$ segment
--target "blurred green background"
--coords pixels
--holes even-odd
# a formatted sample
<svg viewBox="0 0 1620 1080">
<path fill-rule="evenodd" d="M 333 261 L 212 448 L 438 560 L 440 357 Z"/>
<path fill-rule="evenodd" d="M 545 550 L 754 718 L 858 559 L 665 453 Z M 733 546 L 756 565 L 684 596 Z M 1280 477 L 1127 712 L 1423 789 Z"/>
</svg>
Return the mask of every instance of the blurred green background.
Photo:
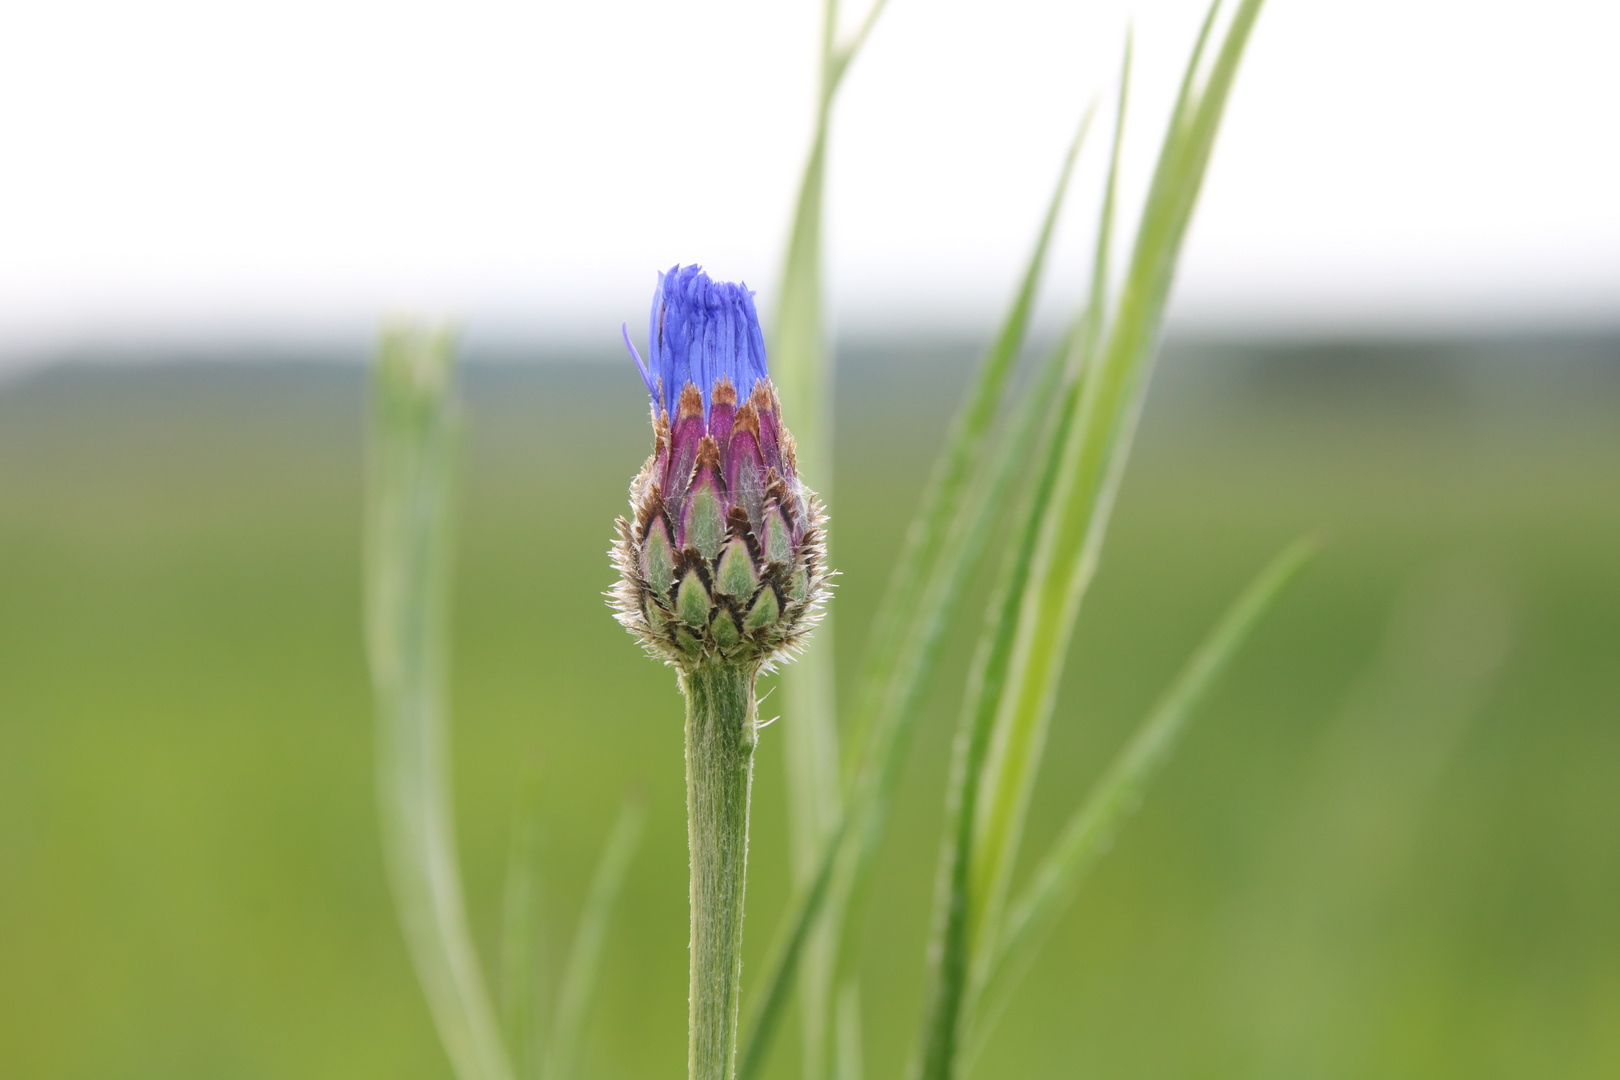
<svg viewBox="0 0 1620 1080">
<path fill-rule="evenodd" d="M 1036 853 L 1227 601 L 1279 546 L 1307 528 L 1327 525 L 1331 545 L 1263 627 L 1085 890 L 1001 1026 L 978 1075 L 1001 1077 L 1614 1077 L 1620 1067 L 1620 339 L 1520 339 L 1329 345 L 1174 342 L 1157 377 L 1097 584 L 1083 612 L 1025 849 Z M 364 374 L 358 363 L 258 360 L 56 365 L 0 387 L 0 1077 L 93 1079 L 449 1076 L 393 917 L 381 863 L 372 791 L 369 704 L 358 622 L 358 537 Z M 610 525 L 648 445 L 642 389 L 627 361 L 607 356 L 471 359 L 464 373 L 468 416 L 455 634 L 455 785 L 464 868 L 485 962 L 491 958 L 514 807 L 526 782 L 542 807 L 550 953 L 562 955 L 596 855 L 628 788 L 645 790 L 652 816 L 615 921 L 586 1072 L 600 1078 L 678 1077 L 684 1065 L 686 908 L 680 707 L 671 673 L 644 658 L 604 608 Z M 834 527 L 840 667 L 855 671 L 865 627 L 973 350 L 969 342 L 866 342 L 842 353 Z M 864 941 L 868 1076 L 899 1076 L 915 1026 L 946 749 L 970 635 L 957 634 L 889 835 Z M 758 764 L 748 954 L 759 958 L 787 892 L 780 739 L 766 731 Z M 796 1075 L 789 1024 L 775 1074 Z"/>
</svg>

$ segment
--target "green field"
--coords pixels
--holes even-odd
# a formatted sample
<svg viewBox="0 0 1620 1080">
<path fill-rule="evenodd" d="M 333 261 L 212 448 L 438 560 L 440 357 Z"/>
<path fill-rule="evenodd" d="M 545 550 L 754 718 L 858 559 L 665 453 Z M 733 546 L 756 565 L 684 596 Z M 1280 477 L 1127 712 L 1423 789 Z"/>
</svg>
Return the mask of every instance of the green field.
<svg viewBox="0 0 1620 1080">
<path fill-rule="evenodd" d="M 1227 601 L 1287 539 L 1322 524 L 1331 544 L 1253 641 L 1076 905 L 1010 1011 L 978 1075 L 999 1078 L 1594 1078 L 1620 1076 L 1620 341 L 1567 339 L 1301 347 L 1179 344 L 1159 372 L 1098 581 L 1082 616 L 1025 848 L 1036 853 Z M 59 365 L 0 387 L 0 1076 L 46 1080 L 448 1077 L 386 894 L 371 783 L 369 698 L 360 642 L 358 550 L 363 374 L 357 363 L 263 362 Z M 628 362 L 614 357 L 471 363 L 456 616 L 455 781 L 465 879 L 485 961 L 492 956 L 514 805 L 527 782 L 543 808 L 550 955 L 561 958 L 595 857 L 628 788 L 647 793 L 650 823 L 615 921 L 586 1075 L 630 1080 L 681 1075 L 684 1063 L 686 903 L 680 708 L 671 673 L 647 660 L 606 612 L 610 526 L 647 447 L 644 394 Z M 833 537 L 840 664 L 849 672 L 971 349 L 867 344 L 842 357 Z M 867 1076 L 899 1076 L 920 1009 L 922 954 L 956 686 L 947 677 L 932 702 L 889 836 L 865 933 Z M 787 891 L 780 741 L 766 731 L 760 755 L 750 881 L 750 956 L 760 956 Z M 960 633 L 943 669 L 960 677 L 971 641 Z M 775 1075 L 796 1076 L 790 1030 Z"/>
</svg>

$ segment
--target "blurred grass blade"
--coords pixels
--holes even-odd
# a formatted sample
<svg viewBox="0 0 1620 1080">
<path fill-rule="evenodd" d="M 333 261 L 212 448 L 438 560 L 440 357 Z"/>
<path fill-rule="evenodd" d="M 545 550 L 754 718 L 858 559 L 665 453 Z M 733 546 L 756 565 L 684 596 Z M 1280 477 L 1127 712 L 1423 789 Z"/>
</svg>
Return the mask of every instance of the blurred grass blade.
<svg viewBox="0 0 1620 1080">
<path fill-rule="evenodd" d="M 832 107 L 843 78 L 888 2 L 876 0 L 855 37 L 842 46 L 837 42 L 838 0 L 824 0 L 819 92 L 811 146 L 800 182 L 778 294 L 770 350 L 772 376 L 794 431 L 801 471 L 809 484 L 826 498 L 830 495 L 831 371 L 824 343 L 825 315 L 822 298 L 822 270 L 824 199 L 827 145 Z"/>
<path fill-rule="evenodd" d="M 773 374 L 786 414 L 792 418 L 800 474 L 832 506 L 833 360 L 825 340 L 822 271 L 824 198 L 827 146 L 832 107 L 844 76 L 884 8 L 886 0 L 874 2 L 854 39 L 842 46 L 837 40 L 838 6 L 836 0 L 824 0 L 818 103 L 811 146 L 801 182 L 780 285 L 770 353 Z M 802 888 L 815 876 L 817 857 L 840 818 L 839 744 L 836 716 L 835 623 L 829 611 L 800 659 L 782 672 L 786 779 L 792 861 L 796 883 Z M 833 930 L 815 930 L 799 943 L 807 958 L 800 971 L 805 1073 L 813 1080 L 822 1080 L 836 946 Z"/>
<path fill-rule="evenodd" d="M 968 904 L 974 970 L 984 970 L 991 958 L 1057 687 L 1082 599 L 1094 575 L 1106 528 L 1137 423 L 1177 259 L 1239 59 L 1260 6 L 1260 0 L 1243 0 L 1229 25 L 1211 73 L 1200 89 L 1197 73 L 1216 7 L 1204 27 L 1159 157 L 1114 318 L 1096 365 L 1088 370 L 1067 432 L 1059 469 L 1022 598 L 1008 670 L 983 771 L 973 837 Z"/>
<path fill-rule="evenodd" d="M 821 88 L 811 151 L 803 174 L 779 290 L 770 351 L 772 376 L 794 429 L 800 474 L 831 503 L 832 367 L 825 343 L 822 292 L 822 228 L 826 146 L 831 107 L 840 76 L 834 72 L 836 3 L 828 0 L 824 10 Z M 814 857 L 838 811 L 837 736 L 834 707 L 835 681 L 832 660 L 833 623 L 829 612 L 801 659 L 782 672 L 790 826 L 796 878 L 802 884 L 814 871 Z"/>
<path fill-rule="evenodd" d="M 964 705 L 954 745 L 946 799 L 946 829 L 942 844 L 929 949 L 929 982 L 916 1067 L 922 1076 L 949 1076 L 956 1055 L 971 958 L 968 894 L 971 844 L 979 784 L 999 696 L 1004 683 L 1021 597 L 1057 470 L 1057 456 L 1083 375 L 1095 355 L 1106 301 L 1115 190 L 1123 132 L 1131 55 L 1127 45 L 1117 108 L 1115 130 L 1095 246 L 1089 302 L 1025 402 L 1020 432 L 1025 437 L 1039 431 L 1038 451 L 1020 456 L 1041 465 L 1018 513 L 1006 564 L 987 608 L 987 619 L 964 692 Z"/>
<path fill-rule="evenodd" d="M 645 804 L 641 797 L 628 797 L 606 843 L 585 902 L 559 989 L 555 1018 L 551 1027 L 541 1080 L 571 1080 L 578 1072 L 579 1047 L 600 973 L 607 930 L 613 910 L 644 827 L 646 815 Z"/>
<path fill-rule="evenodd" d="M 456 851 L 450 783 L 447 703 L 449 590 L 452 561 L 452 505 L 460 427 L 453 388 L 453 338 L 447 330 L 399 325 L 386 330 L 380 344 L 372 390 L 365 531 L 365 628 L 376 705 L 379 803 L 387 864 L 406 942 L 444 1046 L 460 1080 L 514 1080 L 467 926 Z"/>
<path fill-rule="evenodd" d="M 1325 1075 L 1320 1063 L 1333 1062 L 1342 1075 L 1370 1075 L 1367 1023 L 1388 1015 L 1391 996 L 1401 994 L 1383 964 L 1413 948 L 1410 936 L 1391 932 L 1397 912 L 1409 911 L 1433 835 L 1434 798 L 1491 696 L 1514 641 L 1513 608 L 1498 572 L 1472 557 L 1452 557 L 1414 573 L 1398 590 L 1377 650 L 1347 688 L 1309 755 L 1292 770 L 1297 783 L 1285 820 L 1278 820 L 1228 932 L 1239 961 L 1227 970 L 1235 985 L 1242 985 L 1246 1020 L 1261 1053 L 1251 1060 L 1254 1076 Z M 1501 853 L 1496 836 L 1490 845 L 1493 861 Z"/>
<path fill-rule="evenodd" d="M 1124 818 L 1135 809 L 1149 780 L 1168 758 L 1192 714 L 1281 593 L 1320 548 L 1320 539 L 1313 535 L 1296 540 L 1272 560 L 1235 601 L 1190 658 L 1178 676 L 1075 813 L 1036 870 L 1029 886 L 1009 911 L 979 1006 L 967 1019 L 970 1031 L 964 1069 L 971 1064 L 972 1048 L 982 1042 L 1015 987 L 1075 894 L 1088 867 L 1107 849 Z"/>
<path fill-rule="evenodd" d="M 530 1080 L 538 1075 L 545 1038 L 542 1019 L 549 1013 L 544 1000 L 546 982 L 542 885 L 541 831 L 533 791 L 533 778 L 526 778 L 515 807 L 502 906 L 502 925 L 499 954 L 501 959 L 502 1013 L 507 1042 L 512 1051 L 517 1076 Z"/>
<path fill-rule="evenodd" d="M 772 377 L 793 427 L 801 470 L 809 483 L 827 499 L 830 495 L 830 461 L 832 369 L 824 345 L 825 314 L 822 297 L 823 220 L 827 145 L 832 107 L 843 78 L 884 9 L 888 0 L 875 0 L 856 35 L 843 46 L 837 42 L 838 0 L 824 0 L 818 100 L 811 145 L 800 183 L 778 294 L 770 350 Z"/>
<path fill-rule="evenodd" d="M 874 0 L 856 33 L 844 45 L 838 45 L 835 39 L 837 15 L 837 0 L 828 0 L 825 9 L 827 15 L 824 30 L 824 50 L 832 82 L 835 87 L 842 78 L 848 66 L 861 49 L 886 5 L 887 0 Z"/>
</svg>

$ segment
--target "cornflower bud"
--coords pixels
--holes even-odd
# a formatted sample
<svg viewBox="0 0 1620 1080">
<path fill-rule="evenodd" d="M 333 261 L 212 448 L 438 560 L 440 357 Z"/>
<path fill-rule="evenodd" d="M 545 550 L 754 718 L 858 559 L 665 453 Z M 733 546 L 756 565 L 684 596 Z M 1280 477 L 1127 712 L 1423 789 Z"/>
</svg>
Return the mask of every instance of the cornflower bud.
<svg viewBox="0 0 1620 1080">
<path fill-rule="evenodd" d="M 794 651 L 817 621 L 828 592 L 822 509 L 818 497 L 798 480 L 792 436 L 783 424 L 777 395 L 768 373 L 763 339 L 751 291 L 739 284 L 712 281 L 698 266 L 676 267 L 660 275 L 649 320 L 647 364 L 624 335 L 652 399 L 653 451 L 631 485 L 631 516 L 619 519 L 612 557 L 621 579 L 610 595 L 619 621 L 654 655 L 686 672 L 703 663 L 743 664 L 765 671 Z"/>
</svg>

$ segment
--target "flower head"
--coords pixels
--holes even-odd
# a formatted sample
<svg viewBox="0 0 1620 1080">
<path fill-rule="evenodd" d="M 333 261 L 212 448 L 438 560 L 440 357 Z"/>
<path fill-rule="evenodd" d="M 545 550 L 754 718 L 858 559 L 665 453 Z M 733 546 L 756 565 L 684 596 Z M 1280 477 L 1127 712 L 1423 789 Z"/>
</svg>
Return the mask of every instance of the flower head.
<svg viewBox="0 0 1620 1080">
<path fill-rule="evenodd" d="M 779 401 L 768 374 L 762 335 L 751 293 L 744 285 L 712 281 L 699 267 L 676 267 L 659 276 L 649 325 L 648 364 L 630 347 L 652 398 L 653 451 L 631 487 L 632 518 L 620 518 L 613 554 L 621 579 L 612 596 L 619 620 L 655 654 L 688 668 L 706 659 L 769 665 L 789 654 L 816 622 L 828 591 L 820 500 L 798 481 L 793 439 L 781 421 Z"/>
</svg>

